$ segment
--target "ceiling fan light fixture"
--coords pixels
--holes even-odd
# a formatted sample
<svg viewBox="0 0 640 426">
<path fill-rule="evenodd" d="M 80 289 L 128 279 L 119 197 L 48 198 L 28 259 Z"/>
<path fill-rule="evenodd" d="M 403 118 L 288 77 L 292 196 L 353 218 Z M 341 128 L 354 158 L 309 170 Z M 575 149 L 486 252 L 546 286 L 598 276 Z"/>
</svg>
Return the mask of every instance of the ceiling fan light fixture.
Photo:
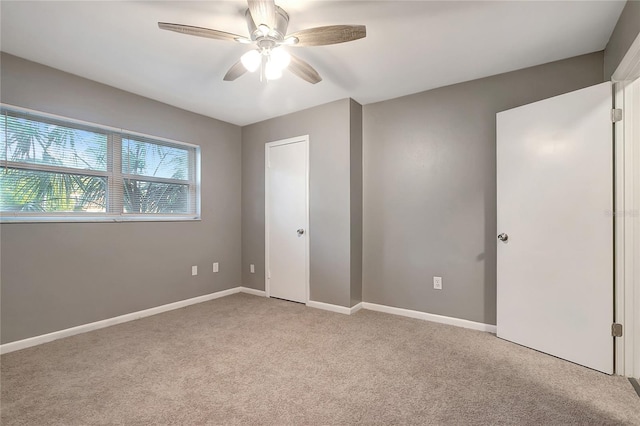
<svg viewBox="0 0 640 426">
<path fill-rule="evenodd" d="M 252 50 L 247 52 L 241 56 L 241 62 L 246 69 L 250 72 L 256 71 L 260 65 L 262 60 L 262 54 L 257 50 Z"/>
<path fill-rule="evenodd" d="M 283 70 L 288 67 L 291 60 L 291 56 L 288 52 L 281 48 L 276 48 L 271 51 L 270 58 L 270 63 L 278 69 Z"/>
<path fill-rule="evenodd" d="M 291 36 L 284 39 L 281 44 L 284 45 L 294 45 L 298 43 L 299 41 L 299 39 L 298 38 L 294 36 Z"/>
<path fill-rule="evenodd" d="M 271 60 L 266 63 L 265 70 L 265 76 L 267 80 L 274 80 L 278 79 L 282 77 L 282 69 L 278 68 L 274 63 L 272 60 Z"/>
<path fill-rule="evenodd" d="M 318 83 L 323 80 L 316 70 L 308 63 L 282 49 L 291 46 L 301 47 L 316 46 L 323 46 L 353 41 L 366 37 L 366 27 L 362 25 L 332 25 L 308 28 L 287 35 L 289 20 L 289 15 L 280 7 L 275 4 L 275 0 L 248 0 L 248 6 L 244 14 L 247 25 L 249 37 L 204 27 L 164 22 L 158 22 L 158 27 L 163 30 L 167 30 L 189 35 L 246 44 L 254 44 L 256 49 L 245 53 L 240 59 L 234 63 L 224 76 L 223 81 L 234 81 L 245 73 L 260 70 L 260 81 L 279 79 L 284 69 L 288 68 L 294 75 L 312 84 Z"/>
</svg>

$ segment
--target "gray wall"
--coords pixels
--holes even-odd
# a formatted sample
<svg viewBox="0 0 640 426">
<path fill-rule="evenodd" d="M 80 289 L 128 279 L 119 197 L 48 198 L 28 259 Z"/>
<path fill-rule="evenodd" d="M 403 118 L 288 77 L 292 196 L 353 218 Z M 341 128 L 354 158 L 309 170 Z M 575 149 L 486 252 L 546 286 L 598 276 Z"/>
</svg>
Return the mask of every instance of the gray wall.
<svg viewBox="0 0 640 426">
<path fill-rule="evenodd" d="M 495 116 L 497 112 L 602 82 L 603 53 L 599 52 L 364 106 L 364 176 L 363 297 L 365 301 L 492 324 L 496 322 L 496 135 Z M 433 290 L 432 276 L 443 276 L 443 290 Z"/>
<path fill-rule="evenodd" d="M 622 60 L 629 48 L 640 32 L 640 0 L 628 0 L 616 25 L 604 52 L 604 74 L 605 80 L 609 80 Z"/>
<path fill-rule="evenodd" d="M 311 300 L 350 307 L 362 300 L 495 324 L 495 112 L 601 82 L 604 54 L 601 52 L 365 106 L 346 99 L 251 125 L 243 128 L 185 111 L 2 53 L 2 102 L 18 106 L 201 145 L 202 153 L 202 220 L 198 222 L 156 223 L 96 223 L 4 224 L 0 227 L 2 343 L 13 341 L 241 285 L 264 289 L 264 143 L 305 134 L 310 135 L 310 176 Z M 431 276 L 444 276 L 444 291 L 432 290 Z M 190 277 L 190 265 L 199 264 L 199 276 Z M 220 273 L 211 273 L 211 262 L 220 261 Z M 256 274 L 249 274 L 249 263 L 256 264 Z"/>
<path fill-rule="evenodd" d="M 350 307 L 362 302 L 362 217 L 363 211 L 362 196 L 362 174 L 363 170 L 362 153 L 362 144 L 363 140 L 362 125 L 362 117 L 363 109 L 361 105 L 354 100 L 350 100 L 350 170 L 351 204 L 350 208 L 351 224 L 351 295 Z"/>
<path fill-rule="evenodd" d="M 197 222 L 4 224 L 0 226 L 1 266 L 1 331 L 3 343 L 13 341 L 136 311 L 241 285 L 241 198 L 241 131 L 239 127 L 189 112 L 2 53 L 1 60 L 1 102 L 13 105 L 200 145 L 202 157 L 202 220 Z M 199 276 L 191 277 L 191 265 L 199 265 Z M 213 261 L 220 261 L 220 273 L 212 273 Z"/>
<path fill-rule="evenodd" d="M 257 289 L 264 289 L 265 266 L 264 239 L 265 226 L 264 217 L 264 167 L 265 143 L 302 135 L 309 135 L 310 213 L 309 235 L 310 241 L 310 300 L 351 307 L 351 205 L 350 125 L 351 100 L 345 99 L 243 127 L 242 132 L 242 221 L 243 285 Z M 256 264 L 256 274 L 249 274 L 249 264 Z"/>
</svg>

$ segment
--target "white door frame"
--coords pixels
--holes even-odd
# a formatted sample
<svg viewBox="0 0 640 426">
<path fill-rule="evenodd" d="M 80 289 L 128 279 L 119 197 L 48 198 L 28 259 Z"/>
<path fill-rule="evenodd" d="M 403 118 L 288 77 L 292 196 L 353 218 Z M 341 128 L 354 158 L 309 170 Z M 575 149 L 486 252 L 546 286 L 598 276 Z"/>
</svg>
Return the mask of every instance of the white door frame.
<svg viewBox="0 0 640 426">
<path fill-rule="evenodd" d="M 497 134 L 498 232 L 508 232 L 509 238 L 498 241 L 497 336 L 502 338 L 608 374 L 614 373 L 614 340 L 611 335 L 614 289 L 613 217 L 605 212 L 613 210 L 613 160 L 611 111 L 612 101 L 612 83 L 604 82 L 599 84 L 498 113 L 496 117 Z M 537 229 L 562 230 L 563 240 L 549 250 L 548 238 L 542 237 Z M 567 202 L 580 201 L 580 207 L 567 207 Z M 513 185 L 513 176 L 521 177 L 517 185 Z M 593 229 L 585 235 L 585 226 Z"/>
<path fill-rule="evenodd" d="M 615 321 L 623 325 L 623 336 L 615 340 L 615 373 L 622 376 L 640 378 L 640 227 L 638 223 L 640 211 L 640 118 L 640 35 L 638 35 L 613 75 L 615 107 L 623 110 L 622 120 L 615 123 L 615 191 L 616 195 L 615 210 L 615 249 L 616 253 L 615 266 Z"/>
<path fill-rule="evenodd" d="M 269 244 L 269 229 L 270 225 L 269 210 L 270 189 L 269 166 L 269 151 L 271 147 L 297 143 L 304 143 L 305 147 L 305 157 L 306 168 L 305 181 L 306 197 L 305 204 L 306 214 L 304 227 L 306 238 L 306 243 L 305 248 L 306 252 L 305 259 L 305 282 L 306 304 L 310 299 L 310 291 L 309 287 L 310 279 L 310 242 L 311 234 L 309 228 L 309 134 L 296 137 L 265 143 L 265 278 L 265 291 L 266 297 L 270 297 L 269 272 L 270 259 Z"/>
</svg>

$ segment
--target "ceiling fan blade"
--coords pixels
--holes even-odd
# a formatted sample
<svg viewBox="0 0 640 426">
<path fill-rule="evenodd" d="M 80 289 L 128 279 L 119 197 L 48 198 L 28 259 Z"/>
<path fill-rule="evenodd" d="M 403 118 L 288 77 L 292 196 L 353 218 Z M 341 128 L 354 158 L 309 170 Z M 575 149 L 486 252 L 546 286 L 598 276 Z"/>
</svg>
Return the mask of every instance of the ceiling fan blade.
<svg viewBox="0 0 640 426">
<path fill-rule="evenodd" d="M 303 30 L 287 35 L 287 39 L 291 37 L 296 37 L 299 41 L 291 46 L 320 46 L 347 42 L 352 41 L 366 37 L 366 27 L 363 25 L 334 25 L 332 26 L 316 27 Z"/>
<path fill-rule="evenodd" d="M 238 35 L 212 29 L 205 28 L 172 23 L 158 22 L 158 26 L 160 29 L 172 31 L 184 34 L 209 38 L 213 39 L 235 41 L 239 41 L 239 39 L 245 39 L 245 37 Z"/>
<path fill-rule="evenodd" d="M 293 74 L 301 78 L 310 83 L 315 84 L 323 80 L 315 69 L 309 64 L 298 57 L 291 54 L 291 61 L 288 68 Z"/>
<path fill-rule="evenodd" d="M 258 27 L 262 24 L 267 25 L 271 29 L 276 29 L 276 8 L 274 0 L 248 0 L 248 4 L 251 15 L 256 27 Z"/>
<path fill-rule="evenodd" d="M 243 75 L 247 72 L 247 70 L 244 66 L 241 61 L 238 61 L 230 68 L 226 74 L 223 79 L 225 81 L 233 81 Z"/>
</svg>

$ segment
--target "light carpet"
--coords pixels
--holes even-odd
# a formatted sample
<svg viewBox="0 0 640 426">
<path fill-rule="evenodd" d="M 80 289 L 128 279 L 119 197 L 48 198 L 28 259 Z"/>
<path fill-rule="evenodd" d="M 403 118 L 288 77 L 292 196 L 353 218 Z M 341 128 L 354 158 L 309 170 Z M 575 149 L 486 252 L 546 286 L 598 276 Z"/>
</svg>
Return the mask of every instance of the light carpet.
<svg viewBox="0 0 640 426">
<path fill-rule="evenodd" d="M 1 359 L 1 419 L 3 425 L 137 425 L 160 424 L 198 425 L 209 424 L 321 425 L 378 424 L 490 425 L 499 424 L 528 425 L 640 425 L 640 400 L 629 382 L 621 377 L 612 377 L 499 339 L 491 334 L 364 310 L 350 316 L 319 310 L 284 301 L 238 294 L 4 355 Z"/>
</svg>

